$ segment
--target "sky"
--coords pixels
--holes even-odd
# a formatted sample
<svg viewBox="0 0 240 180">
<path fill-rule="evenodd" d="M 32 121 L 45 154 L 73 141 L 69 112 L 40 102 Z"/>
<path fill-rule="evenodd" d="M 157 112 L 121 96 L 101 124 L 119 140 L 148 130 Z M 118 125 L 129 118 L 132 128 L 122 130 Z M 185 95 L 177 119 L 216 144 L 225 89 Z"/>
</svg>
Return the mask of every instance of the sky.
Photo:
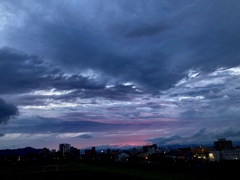
<svg viewBox="0 0 240 180">
<path fill-rule="evenodd" d="M 153 144 L 160 146 L 195 144 L 211 144 L 219 138 L 225 138 L 234 142 L 240 141 L 240 22 L 240 0 L 150 0 L 146 1 L 142 0 L 51 0 L 45 1 L 23 0 L 1 0 L 0 7 L 0 149 L 13 149 L 27 147 L 57 149 L 60 143 L 68 143 L 72 146 L 81 149 L 92 147 L 103 148 L 113 148 L 132 147 Z"/>
</svg>

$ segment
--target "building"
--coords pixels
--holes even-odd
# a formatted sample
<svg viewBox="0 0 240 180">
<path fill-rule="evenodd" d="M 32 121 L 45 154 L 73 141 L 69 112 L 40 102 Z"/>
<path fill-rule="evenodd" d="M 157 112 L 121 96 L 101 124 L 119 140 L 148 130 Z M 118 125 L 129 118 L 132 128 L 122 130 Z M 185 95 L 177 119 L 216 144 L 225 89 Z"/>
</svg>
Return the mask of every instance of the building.
<svg viewBox="0 0 240 180">
<path fill-rule="evenodd" d="M 71 156 L 76 158 L 79 157 L 80 157 L 80 149 L 76 148 L 72 146 L 70 148 L 70 152 Z"/>
<path fill-rule="evenodd" d="M 239 160 L 240 158 L 240 151 L 238 150 L 224 150 L 220 153 L 222 153 L 222 159 L 225 160 Z"/>
<path fill-rule="evenodd" d="M 204 160 L 208 160 L 209 154 L 211 150 L 211 148 L 203 147 L 200 146 L 200 147 L 191 148 L 191 152 L 193 159 L 196 159 L 194 160 L 199 159 Z"/>
<path fill-rule="evenodd" d="M 94 157 L 96 154 L 96 149 L 97 148 L 93 147 L 90 149 L 85 149 L 84 151 L 84 155 L 86 156 L 88 156 L 91 157 L 89 156 Z"/>
<path fill-rule="evenodd" d="M 232 150 L 233 148 L 232 141 L 230 140 L 226 140 L 226 138 L 220 138 L 222 139 L 218 139 L 218 141 L 215 141 L 214 144 L 215 150 L 219 151 L 224 150 Z"/>
<path fill-rule="evenodd" d="M 231 140 L 226 140 L 226 138 L 221 138 L 214 142 L 214 149 L 216 150 L 210 151 L 209 156 L 209 161 L 213 161 L 230 160 L 239 160 L 240 158 L 240 150 L 238 148 L 234 148 Z"/>
<path fill-rule="evenodd" d="M 62 144 L 59 144 L 59 152 L 62 154 L 60 155 L 66 156 L 69 152 L 70 154 L 70 151 L 71 145 L 66 143 Z"/>
<path fill-rule="evenodd" d="M 147 145 L 143 146 L 143 151 L 149 153 L 149 154 L 153 154 L 156 153 L 157 147 L 157 145 L 155 144 L 151 144 L 153 145 Z"/>
<path fill-rule="evenodd" d="M 230 160 L 240 160 L 240 150 L 236 149 L 234 150 L 230 150 L 212 151 L 209 153 L 209 161 L 215 161 Z"/>
</svg>

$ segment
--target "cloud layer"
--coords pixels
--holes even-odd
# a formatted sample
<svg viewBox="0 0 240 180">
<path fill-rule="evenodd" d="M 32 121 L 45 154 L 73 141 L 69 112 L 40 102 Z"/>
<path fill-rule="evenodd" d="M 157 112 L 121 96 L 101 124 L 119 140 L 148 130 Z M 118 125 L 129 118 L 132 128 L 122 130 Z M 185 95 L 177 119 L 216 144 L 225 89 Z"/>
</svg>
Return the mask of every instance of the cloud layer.
<svg viewBox="0 0 240 180">
<path fill-rule="evenodd" d="M 11 104 L 10 104 L 6 102 L 2 99 L 0 97 L 0 124 L 4 124 L 8 122 L 9 119 L 16 117 L 19 113 L 18 109 L 15 105 Z"/>
<path fill-rule="evenodd" d="M 2 148 L 17 146 L 16 142 L 25 141 L 18 146 L 34 142 L 35 146 L 47 146 L 56 147 L 63 141 L 70 141 L 73 145 L 82 147 L 98 145 L 117 146 L 145 144 L 151 142 L 156 142 L 161 145 L 188 143 L 195 141 L 201 143 L 213 142 L 217 137 L 226 135 L 234 140 L 238 140 L 239 118 L 240 68 L 240 40 L 238 34 L 240 30 L 239 17 L 240 2 L 236 0 L 229 1 L 209 0 L 162 1 L 152 0 L 147 3 L 135 0 L 129 1 L 81 1 L 52 0 L 44 2 L 29 1 L 11 1 L 3 0 L 0 4 L 0 75 L 0 127 L 1 139 L 5 144 Z M 231 136 L 226 133 L 230 130 L 236 134 Z M 45 137 L 52 137 L 48 142 Z"/>
</svg>

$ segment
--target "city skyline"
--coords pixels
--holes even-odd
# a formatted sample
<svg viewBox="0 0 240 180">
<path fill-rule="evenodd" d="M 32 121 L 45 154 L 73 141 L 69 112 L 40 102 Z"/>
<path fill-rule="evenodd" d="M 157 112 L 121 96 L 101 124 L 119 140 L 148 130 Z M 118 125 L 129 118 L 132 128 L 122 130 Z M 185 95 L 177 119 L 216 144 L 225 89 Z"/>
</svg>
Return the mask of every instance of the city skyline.
<svg viewBox="0 0 240 180">
<path fill-rule="evenodd" d="M 46 147 L 57 150 L 57 145 L 66 142 L 80 149 L 94 146 L 118 148 L 151 144 L 160 144 L 164 146 L 192 144 L 210 144 L 217 139 L 226 137 L 234 142 L 238 142 L 240 135 L 239 107 L 240 101 L 240 35 L 239 12 L 240 2 L 236 0 L 231 1 L 221 0 L 186 0 L 181 2 L 152 0 L 146 2 L 134 0 L 130 2 L 126 0 L 120 1 L 52 0 L 45 2 L 29 0 L 15 1 L 1 0 L 0 5 L 0 141 L 0 149 L 9 149 L 22 148 L 30 145 L 37 148 Z"/>
<path fill-rule="evenodd" d="M 163 146 L 156 144 L 147 144 L 140 146 L 133 146 L 116 148 L 110 147 L 95 146 L 87 147 L 81 149 L 70 144 L 65 142 L 66 143 L 61 143 L 59 144 L 57 149 L 49 149 L 48 147 L 36 148 L 31 146 L 27 146 L 23 148 L 9 149 L 0 149 L 1 156 L 2 155 L 7 155 L 9 156 L 16 153 L 21 154 L 26 154 L 30 152 L 30 151 L 34 153 L 40 153 L 42 149 L 46 152 L 50 153 L 50 152 L 54 153 L 58 152 L 63 153 L 63 155 L 67 153 L 77 154 L 81 155 L 82 154 L 89 155 L 93 153 L 103 154 L 111 152 L 118 152 L 131 151 L 135 151 L 135 153 L 148 151 L 154 153 L 158 153 L 156 152 L 162 153 L 172 151 L 185 149 L 186 150 L 197 150 L 195 149 L 201 150 L 205 149 L 209 151 L 210 153 L 218 151 L 218 152 L 222 151 L 228 153 L 231 151 L 234 155 L 237 155 L 235 150 L 239 150 L 240 146 L 240 142 L 232 142 L 232 140 L 225 138 L 221 138 L 216 140 L 210 144 L 201 145 L 195 144 L 186 144 L 182 146 L 181 145 Z M 154 148 L 154 152 L 152 152 L 152 148 Z"/>
</svg>

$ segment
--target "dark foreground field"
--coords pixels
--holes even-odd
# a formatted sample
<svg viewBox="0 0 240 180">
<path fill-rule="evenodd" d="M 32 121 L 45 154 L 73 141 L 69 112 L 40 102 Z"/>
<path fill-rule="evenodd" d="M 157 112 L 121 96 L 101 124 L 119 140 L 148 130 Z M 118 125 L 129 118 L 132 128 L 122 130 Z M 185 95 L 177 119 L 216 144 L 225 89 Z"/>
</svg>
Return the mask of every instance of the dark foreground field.
<svg viewBox="0 0 240 180">
<path fill-rule="evenodd" d="M 0 179 L 3 180 L 13 179 L 36 180 L 61 179 L 82 179 L 80 180 L 96 178 L 111 179 L 135 179 L 142 180 L 146 179 L 153 180 L 210 180 L 221 179 L 224 177 L 231 179 L 234 177 L 238 177 L 240 164 L 239 162 L 230 162 L 200 165 L 181 164 L 177 164 L 169 166 L 165 166 L 156 164 L 152 165 L 146 164 L 139 164 L 117 163 L 103 163 L 75 161 L 71 161 L 67 162 L 63 162 L 56 164 L 32 163 L 21 163 L 9 164 L 1 165 L 0 174 Z"/>
</svg>

